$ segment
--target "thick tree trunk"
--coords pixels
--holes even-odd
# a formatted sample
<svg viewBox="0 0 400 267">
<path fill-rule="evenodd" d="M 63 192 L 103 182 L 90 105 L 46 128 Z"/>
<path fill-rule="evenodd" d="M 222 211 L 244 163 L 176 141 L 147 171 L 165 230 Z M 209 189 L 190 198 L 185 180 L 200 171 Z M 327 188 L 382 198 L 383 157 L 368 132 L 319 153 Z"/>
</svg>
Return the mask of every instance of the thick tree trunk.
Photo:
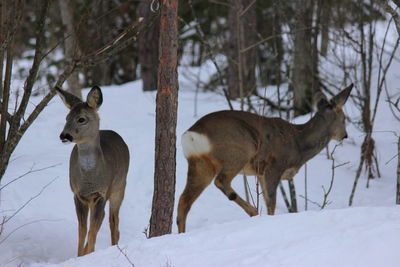
<svg viewBox="0 0 400 267">
<path fill-rule="evenodd" d="M 158 70 L 158 61 L 159 53 L 158 49 L 160 29 L 160 22 L 159 17 L 154 14 L 150 8 L 151 1 L 141 1 L 138 8 L 138 16 L 144 18 L 144 24 L 152 23 L 151 27 L 139 37 L 139 54 L 138 52 L 140 67 L 141 65 L 141 76 L 143 83 L 143 91 L 148 91 L 157 90 Z"/>
<path fill-rule="evenodd" d="M 228 24 L 230 35 L 228 49 L 228 85 L 229 97 L 232 99 L 247 97 L 256 87 L 255 69 L 257 57 L 256 54 L 256 48 L 254 47 L 244 52 L 242 51 L 255 43 L 257 31 L 256 26 L 256 13 L 254 1 L 250 0 L 230 0 L 229 2 L 231 6 L 229 11 Z"/>
<path fill-rule="evenodd" d="M 316 79 L 315 58 L 313 54 L 312 31 L 313 5 L 314 0 L 297 0 L 297 8 L 294 43 L 294 55 L 292 77 L 292 86 L 294 94 L 294 102 L 295 116 L 306 114 L 312 111 L 312 105 L 313 93 L 318 86 Z"/>
<path fill-rule="evenodd" d="M 75 32 L 72 12 L 69 6 L 70 1 L 60 0 L 58 2 L 60 7 L 61 17 L 62 22 L 66 30 L 64 34 L 65 57 L 67 61 L 72 61 L 74 57 L 77 57 L 80 52 L 78 47 L 77 36 Z M 81 86 L 79 80 L 79 72 L 75 72 L 67 79 L 68 89 L 71 93 L 81 98 L 82 98 L 81 90 Z"/>
<path fill-rule="evenodd" d="M 178 81 L 177 72 L 177 61 L 178 57 L 177 52 L 178 44 L 177 17 L 178 0 L 163 0 L 161 7 L 160 30 L 159 50 L 160 56 L 160 61 L 158 77 L 158 89 L 156 103 L 155 163 L 154 188 L 151 218 L 149 236 L 153 237 L 171 233 L 175 191 L 176 151 L 176 132 L 177 110 Z"/>
</svg>

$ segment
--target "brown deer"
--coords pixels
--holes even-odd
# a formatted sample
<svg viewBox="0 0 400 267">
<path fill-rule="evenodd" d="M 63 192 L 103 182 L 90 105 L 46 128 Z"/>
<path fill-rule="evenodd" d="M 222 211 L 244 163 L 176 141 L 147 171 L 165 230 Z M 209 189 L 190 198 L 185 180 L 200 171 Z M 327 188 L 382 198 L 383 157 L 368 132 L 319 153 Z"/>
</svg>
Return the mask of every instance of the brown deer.
<svg viewBox="0 0 400 267">
<path fill-rule="evenodd" d="M 106 201 L 109 200 L 109 219 L 112 245 L 118 244 L 119 238 L 119 211 L 124 195 L 127 174 L 129 166 L 129 150 L 123 139 L 116 132 L 109 130 L 99 130 L 99 116 L 97 111 L 103 100 L 102 93 L 99 87 L 94 86 L 88 94 L 86 102 L 82 102 L 79 98 L 59 88 L 55 88 L 65 104 L 70 110 L 66 118 L 66 124 L 60 136 L 62 143 L 72 142 L 76 143 L 71 153 L 69 172 L 71 188 L 74 194 L 74 199 L 78 222 L 78 257 L 93 252 L 95 248 L 96 237 L 104 218 Z M 84 245 L 87 233 L 87 220 L 90 209 L 90 226 L 86 245 Z"/>
<path fill-rule="evenodd" d="M 236 175 L 240 173 L 257 176 L 261 185 L 269 216 L 275 212 L 277 187 L 281 179 L 292 179 L 302 165 L 321 151 L 331 139 L 341 140 L 347 137 L 345 125 L 345 117 L 342 108 L 350 94 L 353 85 L 351 85 L 335 96 L 330 102 L 322 98 L 318 103 L 316 114 L 305 124 L 295 125 L 279 118 L 269 118 L 242 111 L 221 111 L 208 114 L 200 119 L 182 135 L 182 145 L 185 156 L 188 162 L 187 184 L 179 200 L 177 222 L 179 232 L 185 232 L 187 215 L 192 205 L 202 192 L 211 182 L 215 178 L 214 183 L 230 200 L 234 201 L 251 216 L 258 215 L 258 211 L 235 192 L 231 186 L 231 182 Z"/>
</svg>

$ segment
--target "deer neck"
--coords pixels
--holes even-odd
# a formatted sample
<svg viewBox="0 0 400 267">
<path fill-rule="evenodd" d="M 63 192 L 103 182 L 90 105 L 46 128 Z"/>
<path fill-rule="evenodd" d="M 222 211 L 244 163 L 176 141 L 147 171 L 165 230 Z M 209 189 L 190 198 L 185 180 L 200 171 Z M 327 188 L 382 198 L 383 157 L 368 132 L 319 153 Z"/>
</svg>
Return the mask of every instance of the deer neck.
<svg viewBox="0 0 400 267">
<path fill-rule="evenodd" d="M 96 169 L 100 162 L 102 161 L 103 155 L 100 145 L 100 137 L 98 134 L 96 137 L 84 143 L 78 144 L 77 145 L 78 149 L 79 161 L 79 165 L 82 171 L 90 171 Z"/>
<path fill-rule="evenodd" d="M 332 137 L 329 129 L 330 127 L 330 122 L 321 114 L 317 112 L 307 123 L 298 126 L 299 130 L 298 141 L 298 145 L 302 160 L 303 164 L 304 163 L 316 155 L 325 147 L 326 147 Z"/>
</svg>

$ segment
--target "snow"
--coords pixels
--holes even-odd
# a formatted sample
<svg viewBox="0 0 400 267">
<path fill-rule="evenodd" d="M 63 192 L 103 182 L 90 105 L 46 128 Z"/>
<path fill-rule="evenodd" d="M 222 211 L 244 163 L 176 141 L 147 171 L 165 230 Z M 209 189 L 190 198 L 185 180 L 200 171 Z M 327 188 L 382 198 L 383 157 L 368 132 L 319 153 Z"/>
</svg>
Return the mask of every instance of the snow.
<svg viewBox="0 0 400 267">
<path fill-rule="evenodd" d="M 397 158 L 390 160 L 397 152 L 396 136 L 400 131 L 399 123 L 392 116 L 386 102 L 382 99 L 374 133 L 382 177 L 370 181 L 370 187 L 366 189 L 366 176 L 362 174 L 355 196 L 353 207 L 348 208 L 348 201 L 359 161 L 360 146 L 364 137 L 358 129 L 348 124 L 349 139 L 335 149 L 335 165 L 348 163 L 335 169 L 335 178 L 332 191 L 328 198 L 330 204 L 323 210 L 309 201 L 306 211 L 304 200 L 305 167 L 301 168 L 294 179 L 298 197 L 299 213 L 289 214 L 280 194 L 275 216 L 267 216 L 262 202 L 260 216 L 249 218 L 242 209 L 228 200 L 212 183 L 194 204 L 188 216 L 186 234 L 178 234 L 174 223 L 172 235 L 149 239 L 143 233 L 148 226 L 150 216 L 153 187 L 155 112 L 155 92 L 141 92 L 141 80 L 118 86 L 103 87 L 104 103 L 100 109 L 101 129 L 111 129 L 119 133 L 129 146 L 131 157 L 127 188 L 120 215 L 120 226 L 121 236 L 119 247 L 111 247 L 107 213 L 97 238 L 96 251 L 86 256 L 77 258 L 77 221 L 68 178 L 68 159 L 73 146 L 62 144 L 59 139 L 68 111 L 57 95 L 27 132 L 13 155 L 12 160 L 1 184 L 2 186 L 30 170 L 35 170 L 0 190 L 0 216 L 9 216 L 29 201 L 25 207 L 7 222 L 0 236 L 0 266 L 131 266 L 130 261 L 136 266 L 333 266 L 399 266 L 398 246 L 400 238 L 400 207 L 395 205 L 396 177 Z M 186 183 L 187 164 L 182 151 L 180 136 L 200 117 L 210 112 L 229 108 L 224 97 L 211 93 L 196 93 L 193 83 L 183 74 L 180 81 L 177 133 L 177 164 L 176 203 Z M 322 205 L 323 195 L 331 180 L 331 162 L 323 151 L 307 163 L 308 199 Z M 392 92 L 398 92 L 398 75 L 393 71 L 387 75 Z M 238 176 L 232 184 L 240 195 L 244 197 L 243 180 Z M 360 115 L 350 101 L 345 107 L 345 112 L 352 117 Z M 249 177 L 253 198 L 255 178 Z M 39 96 L 32 99 L 32 106 L 41 100 Z M 332 141 L 329 146 L 331 152 L 338 142 Z M 205 76 L 210 74 L 195 70 L 198 75 Z M 310 118 L 306 116 L 295 120 L 301 122 Z M 391 69 L 395 70 L 400 67 L 397 61 Z"/>
</svg>

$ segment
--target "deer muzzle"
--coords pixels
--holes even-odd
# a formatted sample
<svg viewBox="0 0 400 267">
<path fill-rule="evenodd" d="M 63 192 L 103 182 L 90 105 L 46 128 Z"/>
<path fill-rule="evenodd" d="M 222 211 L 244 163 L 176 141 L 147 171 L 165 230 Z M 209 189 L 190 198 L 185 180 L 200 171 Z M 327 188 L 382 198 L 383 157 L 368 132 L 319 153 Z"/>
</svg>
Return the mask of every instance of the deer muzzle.
<svg viewBox="0 0 400 267">
<path fill-rule="evenodd" d="M 60 135 L 60 140 L 64 143 L 72 142 L 73 141 L 73 137 L 70 134 L 62 132 Z"/>
</svg>

